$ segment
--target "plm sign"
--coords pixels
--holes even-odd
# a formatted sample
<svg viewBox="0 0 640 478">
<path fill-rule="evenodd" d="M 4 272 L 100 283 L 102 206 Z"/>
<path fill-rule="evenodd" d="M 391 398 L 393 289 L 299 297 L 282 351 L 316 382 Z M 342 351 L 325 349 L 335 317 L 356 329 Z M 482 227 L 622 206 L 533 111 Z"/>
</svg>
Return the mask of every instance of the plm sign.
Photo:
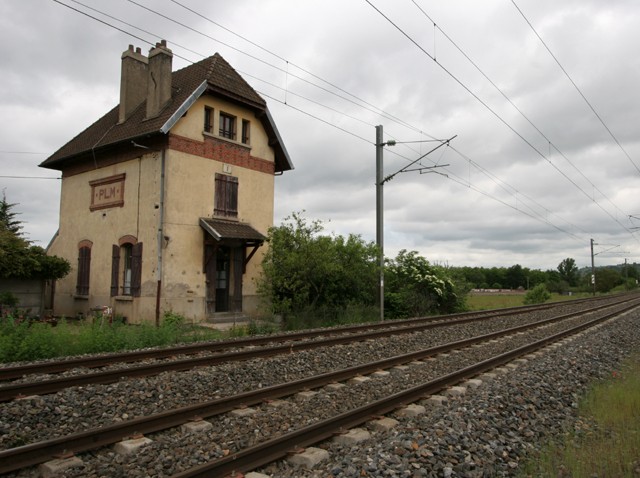
<svg viewBox="0 0 640 478">
<path fill-rule="evenodd" d="M 124 206 L 124 190 L 126 173 L 116 175 L 88 182 L 91 187 L 91 200 L 90 211 L 109 208 Z"/>
</svg>

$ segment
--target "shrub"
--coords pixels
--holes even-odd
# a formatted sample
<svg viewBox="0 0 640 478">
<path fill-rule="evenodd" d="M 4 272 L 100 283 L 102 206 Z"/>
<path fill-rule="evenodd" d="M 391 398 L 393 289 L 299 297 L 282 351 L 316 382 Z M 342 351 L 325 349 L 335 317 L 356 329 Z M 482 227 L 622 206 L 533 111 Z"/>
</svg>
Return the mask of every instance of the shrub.
<svg viewBox="0 0 640 478">
<path fill-rule="evenodd" d="M 166 311 L 163 316 L 162 326 L 165 326 L 178 328 L 183 326 L 186 322 L 186 318 L 182 315 L 171 311 Z"/>
<path fill-rule="evenodd" d="M 525 294 L 524 304 L 528 305 L 539 304 L 543 303 L 547 301 L 551 298 L 551 295 L 544 284 L 539 284 Z"/>
</svg>

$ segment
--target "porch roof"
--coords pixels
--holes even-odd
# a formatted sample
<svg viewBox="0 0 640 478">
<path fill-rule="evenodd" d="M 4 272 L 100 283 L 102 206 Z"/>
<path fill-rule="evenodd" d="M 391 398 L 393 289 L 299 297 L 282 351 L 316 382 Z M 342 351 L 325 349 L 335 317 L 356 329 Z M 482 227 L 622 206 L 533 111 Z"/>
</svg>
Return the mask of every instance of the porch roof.
<svg viewBox="0 0 640 478">
<path fill-rule="evenodd" d="M 263 243 L 267 238 L 251 226 L 249 224 L 235 221 L 206 218 L 200 218 L 199 222 L 201 227 L 212 237 L 217 241 L 228 239 L 238 239 L 248 243 L 259 244 Z"/>
</svg>

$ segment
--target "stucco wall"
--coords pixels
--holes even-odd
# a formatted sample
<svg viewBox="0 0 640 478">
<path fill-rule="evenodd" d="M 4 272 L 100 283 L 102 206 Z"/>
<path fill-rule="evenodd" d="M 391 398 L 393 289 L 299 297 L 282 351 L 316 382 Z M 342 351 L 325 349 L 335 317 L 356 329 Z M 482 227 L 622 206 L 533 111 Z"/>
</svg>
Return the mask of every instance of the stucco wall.
<svg viewBox="0 0 640 478">
<path fill-rule="evenodd" d="M 160 167 L 160 153 L 154 152 L 142 155 L 137 159 L 63 178 L 61 193 L 61 210 L 59 231 L 48 252 L 68 259 L 72 265 L 71 273 L 57 282 L 54 303 L 56 315 L 74 316 L 81 312 L 86 315 L 91 308 L 110 305 L 119 313 L 128 317 L 135 317 L 139 312 L 129 301 L 115 302 L 110 298 L 112 245 L 118 243 L 119 238 L 129 235 L 143 243 L 142 282 L 143 295 L 147 295 L 152 291 L 155 298 L 155 285 L 147 283 L 155 273 L 155 261 L 145 259 L 156 256 L 158 218 Z M 124 183 L 124 205 L 90 211 L 92 189 L 89 182 L 125 173 Z M 88 296 L 76 296 L 78 249 L 80 241 L 92 242 L 91 252 L 90 287 Z"/>
<path fill-rule="evenodd" d="M 273 219 L 274 179 L 273 170 L 274 154 L 261 123 L 250 110 L 210 97 L 203 97 L 178 121 L 169 134 L 168 147 L 165 153 L 165 186 L 162 252 L 162 287 L 160 305 L 161 312 L 169 310 L 185 315 L 188 319 L 197 322 L 205 319 L 206 284 L 203 269 L 203 250 L 204 232 L 199 225 L 199 217 L 213 217 L 215 173 L 229 174 L 238 178 L 238 220 L 249 224 L 266 236 Z M 141 150 L 141 156 L 136 159 L 62 178 L 60 229 L 48 252 L 68 259 L 72 265 L 71 273 L 56 284 L 55 315 L 87 314 L 92 308 L 108 305 L 131 321 L 154 320 L 156 307 L 157 275 L 157 248 L 160 207 L 161 152 Z M 143 246 L 141 298 L 110 297 L 112 252 L 112 245 L 125 235 L 134 236 Z M 91 211 L 91 182 L 125 173 L 123 206 Z M 242 118 L 251 121 L 251 145 L 217 138 L 219 111 L 236 116 L 239 135 Z M 255 312 L 258 303 L 254 279 L 258 276 L 265 245 L 252 258 L 243 277 L 243 310 L 248 313 Z M 90 295 L 79 297 L 76 293 L 78 246 L 81 241 L 91 241 Z M 203 134 L 205 105 L 214 109 L 214 134 Z"/>
</svg>

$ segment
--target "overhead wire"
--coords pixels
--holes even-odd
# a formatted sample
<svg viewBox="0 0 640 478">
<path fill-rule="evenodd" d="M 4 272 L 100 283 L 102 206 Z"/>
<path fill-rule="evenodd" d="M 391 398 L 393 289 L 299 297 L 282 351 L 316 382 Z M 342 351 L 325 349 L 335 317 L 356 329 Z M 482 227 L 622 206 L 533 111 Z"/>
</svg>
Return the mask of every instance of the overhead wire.
<svg viewBox="0 0 640 478">
<path fill-rule="evenodd" d="M 543 159 L 547 162 L 576 188 L 584 194 L 587 198 L 593 202 L 606 214 L 634 237 L 633 232 L 630 230 L 608 211 L 602 205 L 548 158 L 537 148 L 519 132 L 456 76 L 447 68 L 425 49 L 389 17 L 378 8 L 369 0 L 363 0 L 368 4 L 407 39 L 419 49 L 424 54 L 432 60 L 448 75 L 492 114 L 502 123 Z"/>
<path fill-rule="evenodd" d="M 530 214 L 525 211 L 502 200 L 459 179 L 452 179 L 453 181 L 470 188 L 477 192 L 506 206 L 544 223 L 562 232 L 575 237 L 575 235 L 570 232 L 563 229 L 549 221 L 541 217 Z M 358 135 L 344 128 L 342 128 L 330 122 L 301 109 L 285 103 L 280 100 L 262 92 L 260 93 L 275 101 L 282 103 L 291 108 L 326 124 L 342 131 L 370 144 L 373 143 L 368 139 Z M 153 46 L 154 43 L 139 36 L 131 33 L 118 27 L 70 6 L 58 0 L 52 0 L 55 2 L 95 20 L 105 25 L 113 28 L 123 33 Z M 138 30 L 143 31 L 148 34 L 153 35 L 152 33 L 143 30 L 135 26 L 122 21 L 112 16 L 106 15 L 111 18 Z M 397 121 L 397 122 L 423 134 L 430 137 L 431 136 L 401 120 Z M 409 161 L 410 159 L 394 151 L 390 152 Z M 177 58 L 181 58 L 190 63 L 195 63 L 191 60 L 176 54 Z M 337 95 L 340 97 L 362 108 L 367 109 L 367 108 L 354 102 Z M 205 56 L 187 48 L 186 50 L 204 57 Z M 322 89 L 323 88 L 311 82 L 310 84 Z M 228 47 L 238 51 L 238 49 L 232 46 Z M 375 108 L 378 114 L 382 110 Z M 97 12 L 103 14 L 104 13 L 88 7 Z M 136 4 L 138 3 L 131 0 L 128 0 L 132 3 Z M 181 25 L 192 30 L 192 28 L 184 25 Z M 277 69 L 282 70 L 278 66 L 273 66 Z M 75 0 L 71 0 L 78 4 L 81 4 Z M 213 38 L 209 38 L 215 41 L 220 41 Z M 330 93 L 336 94 L 332 92 L 325 90 Z M 395 121 L 392 117 L 391 121 Z M 306 80 L 300 78 L 304 81 L 308 81 Z M 145 9 L 149 10 L 146 6 Z M 197 32 L 201 34 L 203 32 Z"/>
<path fill-rule="evenodd" d="M 52 179 L 56 180 L 60 180 L 62 178 L 60 177 L 51 177 L 31 176 L 22 176 L 4 175 L 0 175 L 0 178 L 19 179 L 39 179 L 52 180 Z"/>
<path fill-rule="evenodd" d="M 582 170 L 575 165 L 554 143 L 511 99 L 480 67 L 439 25 L 435 21 L 415 0 L 410 0 L 416 7 L 434 26 L 434 30 L 437 29 L 463 56 L 492 86 L 518 113 L 524 119 L 546 140 L 548 144 L 554 148 L 569 164 L 575 170 L 603 197 L 624 216 L 624 212 L 603 192 L 584 174 Z"/>
<path fill-rule="evenodd" d="M 374 109 L 377 113 L 393 121 L 417 132 L 421 132 L 427 136 L 432 137 L 401 119 L 379 108 L 373 104 L 354 94 L 334 83 L 324 78 L 270 50 L 243 36 L 200 13 L 186 6 L 182 3 L 176 0 L 169 0 L 177 5 L 220 28 L 256 47 L 308 75 L 330 86 L 340 92 L 343 93 L 369 107 Z"/>
<path fill-rule="evenodd" d="M 244 36 L 239 34 L 202 14 L 188 7 L 176 0 L 170 0 L 175 4 L 216 26 L 271 55 L 287 64 L 287 77 L 289 72 L 288 66 L 291 65 L 319 80 L 344 93 L 373 108 L 377 111 L 395 120 L 399 120 L 399 124 L 401 124 L 417 131 L 418 129 L 392 115 L 389 114 L 360 98 L 354 95 L 333 83 L 326 80 L 325 79 L 294 63 L 280 55 L 270 50 L 263 47 Z M 142 7 L 163 17 L 169 19 L 167 16 L 158 13 L 148 7 Z M 213 38 L 194 29 L 190 28 L 190 30 L 195 31 L 212 39 Z M 132 3 L 139 5 L 138 3 L 133 0 L 127 0 Z M 320 103 L 304 98 L 308 101 L 311 101 L 320 105 Z M 332 123 L 321 120 L 321 121 L 334 126 Z M 426 134 L 425 135 L 436 140 L 433 136 Z M 349 115 L 345 115 L 349 118 L 356 119 Z M 263 80 L 254 76 L 255 79 L 262 81 Z M 549 210 L 542 206 L 538 205 L 547 211 Z M 287 104 L 285 96 L 284 104 Z M 289 92 L 288 87 L 285 94 Z M 275 85 L 271 84 L 271 86 L 279 87 Z M 478 167 L 477 162 L 474 167 Z M 525 195 L 526 198 L 532 199 Z M 533 211 L 533 209 L 529 207 L 529 209 Z M 565 220 L 567 223 L 572 224 L 571 223 Z M 322 105 L 321 106 L 326 107 L 326 105 Z M 436 26 L 434 21 L 434 27 Z M 408 160 L 408 158 L 403 158 Z"/>
<path fill-rule="evenodd" d="M 562 65 L 556 56 L 551 50 L 547 44 L 542 38 L 524 13 L 519 7 L 514 0 L 510 0 L 517 10 L 551 56 L 579 94 L 600 122 L 627 158 L 635 168 L 638 173 L 640 173 L 640 167 L 635 162 L 605 122 L 601 116 L 595 109 L 592 104 L 587 98 L 564 67 Z"/>
<path fill-rule="evenodd" d="M 261 63 L 278 71 L 287 76 L 293 77 L 307 84 L 347 102 L 376 114 L 411 129 L 417 130 L 418 129 L 386 112 L 368 103 L 354 95 L 347 93 L 352 99 L 346 97 L 327 88 L 291 72 L 286 68 L 282 68 L 230 44 L 194 28 L 169 16 L 159 12 L 134 0 L 126 0 L 129 2 L 147 11 L 204 37 L 220 44 L 238 53 Z M 287 63 L 316 78 L 321 79 L 316 75 L 314 75 L 288 61 L 283 59 Z M 336 89 L 340 92 L 346 92 L 340 88 L 325 80 L 321 80 L 325 83 Z M 424 134 L 434 139 L 436 138 L 422 132 Z M 278 58 L 282 58 L 277 55 L 269 52 Z M 174 2 L 180 5 L 180 3 Z"/>
</svg>

